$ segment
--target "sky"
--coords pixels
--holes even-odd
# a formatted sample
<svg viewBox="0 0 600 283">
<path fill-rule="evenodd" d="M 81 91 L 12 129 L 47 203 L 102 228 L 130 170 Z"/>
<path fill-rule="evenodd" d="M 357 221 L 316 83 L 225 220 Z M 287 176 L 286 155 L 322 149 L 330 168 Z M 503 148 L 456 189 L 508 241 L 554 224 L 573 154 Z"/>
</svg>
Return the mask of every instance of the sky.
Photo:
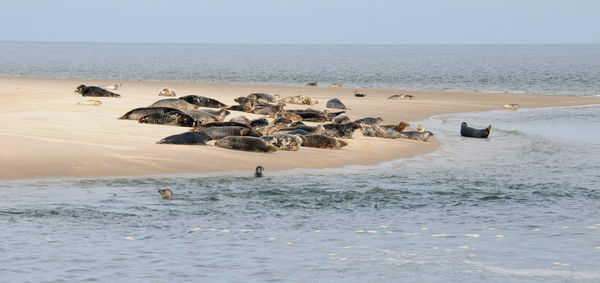
<svg viewBox="0 0 600 283">
<path fill-rule="evenodd" d="M 539 44 L 600 43 L 600 0 L 395 0 L 344 1 L 311 0 L 293 1 L 257 0 L 215 0 L 209 1 L 177 0 L 107 0 L 97 1 L 75 0 L 1 0 L 0 41 L 120 42 L 167 43 L 295 44 Z"/>
</svg>

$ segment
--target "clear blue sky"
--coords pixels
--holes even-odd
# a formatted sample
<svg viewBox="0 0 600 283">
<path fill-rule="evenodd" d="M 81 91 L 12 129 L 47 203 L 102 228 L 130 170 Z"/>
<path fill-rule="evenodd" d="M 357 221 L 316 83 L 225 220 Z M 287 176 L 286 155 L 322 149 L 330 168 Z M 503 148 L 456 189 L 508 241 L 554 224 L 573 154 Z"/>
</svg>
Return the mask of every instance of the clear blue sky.
<svg viewBox="0 0 600 283">
<path fill-rule="evenodd" d="M 523 43 L 600 43 L 600 0 L 415 0 L 409 1 L 397 0 L 344 1 L 308 0 L 297 1 L 253 0 L 244 1 L 224 0 L 203 1 L 181 0 L 108 0 L 96 1 L 74 0 L 2 0 L 0 6 L 2 13 L 0 20 L 0 41 L 129 42 L 204 43 L 347 44 L 500 44 Z"/>
</svg>

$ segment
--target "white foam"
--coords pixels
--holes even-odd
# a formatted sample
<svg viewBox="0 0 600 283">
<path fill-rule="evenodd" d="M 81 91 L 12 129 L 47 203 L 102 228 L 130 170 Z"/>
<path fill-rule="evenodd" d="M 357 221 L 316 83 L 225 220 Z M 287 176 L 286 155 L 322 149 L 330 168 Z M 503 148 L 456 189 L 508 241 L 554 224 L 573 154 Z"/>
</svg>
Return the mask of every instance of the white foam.
<svg viewBox="0 0 600 283">
<path fill-rule="evenodd" d="M 600 279 L 600 272 L 596 271 L 578 271 L 560 270 L 538 269 L 511 269 L 494 266 L 490 266 L 482 264 L 467 260 L 464 261 L 464 263 L 473 265 L 474 266 L 491 272 L 508 275 L 522 276 L 533 277 L 558 277 L 579 280 L 596 280 Z M 562 266 L 564 264 L 558 263 Z"/>
</svg>

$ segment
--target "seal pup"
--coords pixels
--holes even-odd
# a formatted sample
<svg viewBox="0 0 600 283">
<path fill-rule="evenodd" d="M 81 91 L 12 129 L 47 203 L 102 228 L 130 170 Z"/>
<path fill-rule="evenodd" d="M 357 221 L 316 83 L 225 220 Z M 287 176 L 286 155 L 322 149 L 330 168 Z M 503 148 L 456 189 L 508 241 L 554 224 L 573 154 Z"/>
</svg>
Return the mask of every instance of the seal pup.
<svg viewBox="0 0 600 283">
<path fill-rule="evenodd" d="M 169 107 L 174 108 L 180 110 L 188 110 L 197 109 L 198 107 L 197 105 L 191 104 L 183 100 L 175 98 L 171 98 L 167 99 L 164 99 L 156 101 L 156 102 L 149 106 L 150 107 Z"/>
<path fill-rule="evenodd" d="M 265 141 L 261 139 L 256 137 L 242 136 L 229 136 L 218 140 L 215 144 L 216 146 L 229 149 L 236 150 L 255 152 L 260 152 L 269 153 L 277 151 L 276 147 L 266 143 Z"/>
<path fill-rule="evenodd" d="M 323 134 L 328 136 L 340 138 L 344 138 L 351 139 L 353 135 L 354 132 L 361 127 L 358 123 L 352 122 L 348 122 L 350 123 L 338 124 L 325 124 L 323 125 L 324 129 Z"/>
<path fill-rule="evenodd" d="M 341 114 L 333 118 L 332 121 L 333 124 L 342 124 L 350 122 L 350 118 L 345 114 Z"/>
<path fill-rule="evenodd" d="M 341 83 L 333 83 L 328 86 L 330 87 L 339 87 L 339 88 L 343 87 L 343 84 Z"/>
<path fill-rule="evenodd" d="M 204 133 L 214 140 L 218 140 L 225 137 L 234 136 L 247 136 L 258 137 L 263 136 L 254 130 L 245 127 L 233 126 L 225 126 L 223 127 L 214 127 L 206 128 L 200 131 Z"/>
<path fill-rule="evenodd" d="M 250 120 L 247 117 L 243 116 L 235 116 L 230 119 L 230 122 L 235 122 L 243 124 L 247 124 L 248 125 L 250 124 Z"/>
<path fill-rule="evenodd" d="M 122 116 L 117 119 L 125 119 L 138 120 L 143 117 L 152 114 L 157 113 L 161 113 L 176 112 L 180 110 L 174 108 L 168 107 L 143 107 L 141 108 L 136 108 L 126 113 Z"/>
<path fill-rule="evenodd" d="M 348 143 L 344 141 L 336 139 L 332 137 L 324 135 L 306 135 L 300 137 L 303 139 L 302 146 L 329 149 L 340 149 L 343 147 L 348 145 Z"/>
<path fill-rule="evenodd" d="M 99 106 L 103 103 L 99 100 L 86 100 L 88 101 L 81 102 L 77 102 L 76 106 L 77 105 L 88 106 Z"/>
<path fill-rule="evenodd" d="M 334 98 L 330 100 L 329 100 L 326 105 L 327 108 L 342 109 L 348 109 L 338 98 Z"/>
<path fill-rule="evenodd" d="M 107 90 L 117 90 L 121 87 L 121 83 L 115 83 L 117 84 L 113 84 L 102 86 L 100 87 Z"/>
<path fill-rule="evenodd" d="M 172 199 L 173 195 L 173 192 L 169 189 L 160 189 L 162 190 L 158 190 L 158 192 L 162 197 L 162 199 Z"/>
<path fill-rule="evenodd" d="M 313 81 L 315 82 L 310 82 L 305 85 L 307 86 L 318 86 L 318 81 Z"/>
<path fill-rule="evenodd" d="M 155 143 L 158 144 L 171 144 L 192 145 L 206 145 L 207 140 L 208 141 L 212 139 L 204 133 L 200 132 L 186 132 L 181 134 L 173 135 L 166 137 Z"/>
<path fill-rule="evenodd" d="M 251 98 L 263 103 L 277 103 L 277 99 L 275 96 L 265 93 L 252 93 L 246 96 L 249 98 Z"/>
<path fill-rule="evenodd" d="M 267 143 L 274 146 L 279 150 L 293 151 L 297 151 L 303 143 L 303 139 L 299 136 L 295 135 L 283 134 L 277 134 L 273 135 L 266 135 L 259 138 L 263 140 Z"/>
<path fill-rule="evenodd" d="M 227 107 L 229 106 L 216 100 L 211 98 L 195 95 L 188 95 L 178 98 L 192 104 L 196 105 L 200 107 L 217 108 L 222 108 Z"/>
<path fill-rule="evenodd" d="M 298 96 L 294 96 L 286 97 L 285 98 L 278 100 L 281 102 L 295 104 L 309 105 L 313 105 L 318 104 L 318 101 L 308 96 L 304 95 L 296 95 Z"/>
<path fill-rule="evenodd" d="M 492 127 L 490 124 L 487 128 L 482 129 L 478 129 L 474 128 L 468 126 L 466 122 L 462 122 L 461 124 L 461 128 L 460 132 L 461 136 L 477 138 L 486 138 L 488 137 Z"/>
<path fill-rule="evenodd" d="M 79 85 L 74 92 L 76 94 L 80 94 L 85 97 L 110 97 L 119 98 L 122 96 L 99 87 L 93 86 L 91 86 Z"/>
<path fill-rule="evenodd" d="M 173 97 L 177 95 L 176 94 L 174 90 L 170 88 L 166 87 L 161 90 L 158 95 L 161 96 Z"/>
<path fill-rule="evenodd" d="M 354 96 L 357 97 L 365 97 L 366 95 L 367 94 L 361 93 L 360 93 L 356 90 L 355 89 Z"/>
<path fill-rule="evenodd" d="M 512 104 L 506 104 L 502 107 L 509 109 L 510 110 L 517 110 L 519 108 L 519 104 L 514 103 Z"/>
<path fill-rule="evenodd" d="M 260 166 L 257 166 L 255 170 L 254 177 L 257 178 L 263 177 L 263 175 L 264 167 Z"/>
<path fill-rule="evenodd" d="M 182 112 L 178 111 L 163 113 L 154 113 L 143 117 L 138 120 L 139 123 L 156 124 L 189 127 L 193 127 L 197 125 L 197 123 L 194 118 Z"/>
<path fill-rule="evenodd" d="M 362 126 L 365 125 L 377 125 L 384 121 L 383 120 L 383 119 L 379 117 L 368 117 L 360 119 L 353 121 L 356 123 Z"/>
<path fill-rule="evenodd" d="M 402 121 L 397 125 L 379 125 L 382 127 L 393 129 L 399 132 L 401 132 L 410 125 L 410 124 L 404 121 Z"/>
<path fill-rule="evenodd" d="M 397 99 L 395 100 L 404 99 L 408 99 L 410 100 L 415 99 L 415 96 L 407 94 L 401 94 L 397 95 L 393 95 L 387 98 L 390 99 Z"/>
</svg>

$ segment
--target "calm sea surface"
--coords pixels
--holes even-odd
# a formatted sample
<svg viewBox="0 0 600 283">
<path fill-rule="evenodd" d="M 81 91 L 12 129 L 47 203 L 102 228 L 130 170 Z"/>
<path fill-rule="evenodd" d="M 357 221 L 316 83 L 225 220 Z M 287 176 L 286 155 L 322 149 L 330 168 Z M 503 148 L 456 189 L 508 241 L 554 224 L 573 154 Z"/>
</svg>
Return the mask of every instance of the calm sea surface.
<svg viewBox="0 0 600 283">
<path fill-rule="evenodd" d="M 442 142 L 441 149 L 431 154 L 369 166 L 350 166 L 336 169 L 275 171 L 266 167 L 265 178 L 251 179 L 253 168 L 245 172 L 137 177 L 0 182 L 0 282 L 61 282 L 70 281 L 145 282 L 269 281 L 280 282 L 365 282 L 382 281 L 433 282 L 480 281 L 600 282 L 600 106 L 583 107 L 487 112 L 437 116 L 421 122 Z M 315 79 L 359 85 L 383 87 L 493 89 L 511 91 L 598 94 L 598 64 L 598 46 L 410 47 L 260 46 L 110 45 L 1 43 L 0 62 L 2 75 L 98 78 L 136 78 L 209 81 L 213 75 L 224 82 L 241 82 L 298 84 Z M 463 138 L 457 133 L 462 120 L 476 127 L 494 125 L 489 140 Z M 175 192 L 175 200 L 161 200 L 156 190 L 169 187 Z M 507 66 L 518 61 L 545 63 L 533 66 L 523 63 L 524 70 L 511 72 Z M 445 72 L 435 67 L 440 58 L 444 58 Z M 564 53 L 572 49 L 573 58 L 551 55 Z M 47 56 L 35 54 L 34 49 L 43 47 Z M 141 55 L 124 59 L 138 48 Z M 489 79 L 485 84 L 480 81 L 480 75 Z M 64 48 L 75 54 L 65 55 Z"/>
</svg>

